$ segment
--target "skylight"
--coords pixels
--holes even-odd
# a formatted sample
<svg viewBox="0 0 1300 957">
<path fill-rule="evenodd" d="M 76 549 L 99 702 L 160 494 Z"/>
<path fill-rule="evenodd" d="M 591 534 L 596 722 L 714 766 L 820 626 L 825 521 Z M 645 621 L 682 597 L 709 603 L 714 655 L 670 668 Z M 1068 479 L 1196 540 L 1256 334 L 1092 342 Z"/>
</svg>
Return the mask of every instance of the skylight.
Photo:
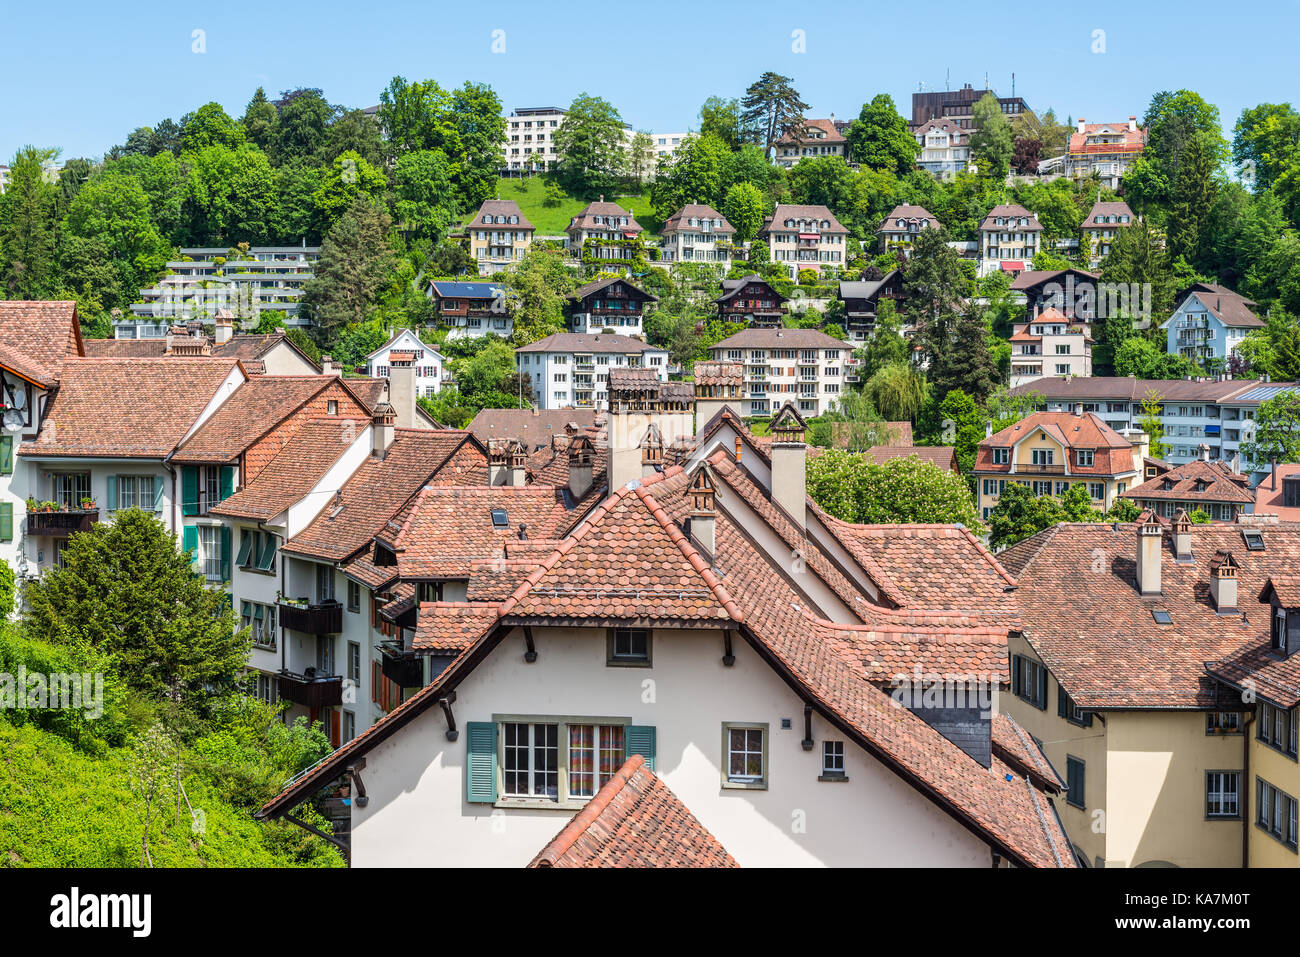
<svg viewBox="0 0 1300 957">
<path fill-rule="evenodd" d="M 491 518 L 494 527 L 499 528 L 508 527 L 509 523 L 507 512 L 505 509 L 491 509 Z"/>
<path fill-rule="evenodd" d="M 1172 618 L 1169 611 L 1161 609 L 1153 609 L 1152 614 L 1153 618 L 1157 624 L 1166 625 L 1172 624 Z"/>
<path fill-rule="evenodd" d="M 1247 549 L 1251 551 L 1260 551 L 1265 550 L 1265 545 L 1262 533 L 1255 531 L 1243 531 L 1242 533 Z"/>
</svg>

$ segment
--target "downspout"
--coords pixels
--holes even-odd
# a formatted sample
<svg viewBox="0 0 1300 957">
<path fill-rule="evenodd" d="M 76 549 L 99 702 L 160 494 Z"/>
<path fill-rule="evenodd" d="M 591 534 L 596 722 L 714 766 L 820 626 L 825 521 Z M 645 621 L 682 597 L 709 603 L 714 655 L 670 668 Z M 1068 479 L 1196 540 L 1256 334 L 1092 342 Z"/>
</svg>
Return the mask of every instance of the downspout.
<svg viewBox="0 0 1300 957">
<path fill-rule="evenodd" d="M 1242 729 L 1243 737 L 1243 767 L 1241 789 L 1239 801 L 1242 805 L 1242 869 L 1249 867 L 1249 850 L 1250 822 L 1248 814 L 1249 806 L 1249 796 L 1254 790 L 1249 786 L 1250 774 L 1250 727 L 1255 718 L 1254 710 L 1246 712 L 1247 717 Z"/>
</svg>

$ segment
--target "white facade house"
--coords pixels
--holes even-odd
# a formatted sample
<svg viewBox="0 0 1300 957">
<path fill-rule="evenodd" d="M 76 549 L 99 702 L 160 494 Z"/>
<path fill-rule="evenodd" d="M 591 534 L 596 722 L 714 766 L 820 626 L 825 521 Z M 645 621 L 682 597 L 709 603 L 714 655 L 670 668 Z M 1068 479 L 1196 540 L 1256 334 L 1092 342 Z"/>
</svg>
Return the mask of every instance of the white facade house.
<svg viewBox="0 0 1300 957">
<path fill-rule="evenodd" d="M 555 148 L 555 135 L 567 114 L 566 110 L 554 107 L 516 108 L 506 119 L 506 134 L 502 149 L 502 169 L 512 172 L 543 172 L 553 168 L 560 157 Z"/>
<path fill-rule="evenodd" d="M 608 375 L 611 368 L 647 368 L 653 370 L 661 381 L 667 381 L 668 351 L 624 335 L 607 334 L 559 333 L 516 349 L 517 372 L 530 375 L 538 409 L 555 409 L 567 407 L 604 409 L 608 407 Z"/>
<path fill-rule="evenodd" d="M 444 371 L 446 359 L 438 350 L 420 340 L 414 331 L 406 327 L 395 332 L 385 344 L 367 356 L 365 360 L 366 375 L 375 378 L 389 378 L 393 352 L 414 357 L 416 371 L 415 384 L 417 397 L 431 397 L 441 390 L 445 380 Z"/>
<path fill-rule="evenodd" d="M 787 402 L 794 404 L 801 414 L 810 418 L 828 411 L 841 400 L 846 384 L 846 360 L 851 357 L 851 348 L 844 342 L 813 329 L 763 328 L 752 327 L 720 341 L 710 348 L 712 357 L 716 361 L 741 362 L 744 366 L 744 383 L 738 411 L 747 416 L 765 417 L 773 414 Z"/>
<path fill-rule="evenodd" d="M 1253 311 L 1257 304 L 1224 287 L 1206 283 L 1198 283 L 1189 291 L 1170 317 L 1160 326 L 1167 332 L 1167 352 L 1195 361 L 1220 365 L 1233 355 L 1237 347 L 1251 330 L 1264 327 L 1264 323 Z"/>
<path fill-rule="evenodd" d="M 1041 248 L 1042 227 L 1035 213 L 1017 204 L 994 206 L 979 226 L 979 275 L 984 276 L 1000 270 L 1014 274 L 1032 270 L 1034 257 Z"/>
<path fill-rule="evenodd" d="M 950 117 L 932 118 L 914 130 L 913 134 L 921 150 L 917 158 L 918 166 L 944 179 L 966 170 L 970 159 L 969 130 L 962 128 L 956 120 Z"/>
<path fill-rule="evenodd" d="M 787 269 L 791 280 L 797 280 L 799 272 L 806 269 L 820 273 L 824 270 L 840 270 L 846 265 L 848 231 L 835 217 L 828 207 L 820 205 L 796 205 L 778 204 L 773 213 L 760 230 L 758 238 L 769 245 L 771 260 Z"/>
<path fill-rule="evenodd" d="M 1092 376 L 1092 340 L 1089 326 L 1085 323 L 1070 319 L 1055 308 L 1048 308 L 1028 322 L 1016 324 L 1009 340 L 1012 350 L 1011 359 L 1010 386 L 1015 387 L 1045 376 Z"/>
</svg>

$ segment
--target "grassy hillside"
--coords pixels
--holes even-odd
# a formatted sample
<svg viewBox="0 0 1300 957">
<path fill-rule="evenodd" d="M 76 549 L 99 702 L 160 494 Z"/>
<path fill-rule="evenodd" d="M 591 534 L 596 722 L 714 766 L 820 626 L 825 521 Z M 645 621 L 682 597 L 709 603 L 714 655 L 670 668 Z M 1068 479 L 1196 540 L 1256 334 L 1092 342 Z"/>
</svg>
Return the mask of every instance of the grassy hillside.
<svg viewBox="0 0 1300 957">
<path fill-rule="evenodd" d="M 588 203 L 584 200 L 567 197 L 557 206 L 551 207 L 545 205 L 545 180 L 541 175 L 528 178 L 502 178 L 497 182 L 500 199 L 517 201 L 525 216 L 535 225 L 541 234 L 556 235 L 562 233 L 573 217 Z M 638 194 L 629 196 L 606 196 L 607 200 L 616 202 L 626 209 L 631 209 L 638 222 L 651 234 L 657 236 L 663 223 L 654 218 L 647 189 Z"/>
<path fill-rule="evenodd" d="M 29 725 L 15 727 L 0 719 L 0 866 L 77 867 L 133 867 L 141 865 L 141 817 L 137 800 L 130 791 L 125 749 L 110 749 L 105 757 L 92 757 L 73 748 L 67 740 Z M 189 812 L 182 802 L 179 824 L 173 804 L 151 829 L 150 852 L 155 867 L 246 867 L 341 866 L 342 858 L 332 847 L 286 823 L 261 824 L 253 820 L 248 809 L 231 805 L 193 773 L 184 780 L 191 805 L 203 811 L 203 834 L 194 835 Z"/>
</svg>

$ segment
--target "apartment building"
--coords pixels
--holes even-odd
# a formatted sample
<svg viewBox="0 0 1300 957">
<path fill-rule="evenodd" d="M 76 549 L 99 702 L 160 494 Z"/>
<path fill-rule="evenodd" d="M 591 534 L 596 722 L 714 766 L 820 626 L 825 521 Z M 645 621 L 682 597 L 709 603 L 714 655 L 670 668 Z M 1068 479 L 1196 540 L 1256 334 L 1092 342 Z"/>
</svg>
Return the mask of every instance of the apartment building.
<svg viewBox="0 0 1300 957">
<path fill-rule="evenodd" d="M 630 260 L 635 259 L 640 247 L 640 237 L 644 230 L 629 211 L 611 202 L 606 202 L 602 195 L 597 202 L 590 203 L 572 219 L 565 231 L 566 235 L 565 247 L 570 256 L 580 259 L 584 264 L 599 268 L 626 269 Z"/>
<path fill-rule="evenodd" d="M 569 407 L 608 409 L 610 370 L 623 367 L 652 369 L 660 381 L 667 381 L 668 352 L 626 335 L 608 334 L 558 333 L 516 349 L 517 372 L 531 376 L 537 408 L 547 410 Z"/>
<path fill-rule="evenodd" d="M 644 310 L 647 305 L 658 301 L 656 297 L 640 289 L 624 279 L 607 278 L 584 285 L 566 297 L 566 307 L 571 331 L 576 333 L 597 334 L 607 331 L 621 335 L 644 338 Z"/>
<path fill-rule="evenodd" d="M 1148 131 L 1138 128 L 1136 116 L 1129 116 L 1127 123 L 1087 123 L 1083 117 L 1078 119 L 1075 131 L 1071 134 L 1064 163 L 1064 174 L 1075 179 L 1085 178 L 1095 173 L 1108 188 L 1117 189 L 1125 173 L 1144 149 Z"/>
<path fill-rule="evenodd" d="M 509 268 L 522 260 L 532 242 L 536 227 L 523 214 L 515 201 L 503 201 L 499 199 L 485 201 L 465 228 L 469 238 L 469 253 L 476 263 L 480 275 L 487 275 Z"/>
<path fill-rule="evenodd" d="M 805 120 L 802 127 L 789 130 L 773 143 L 775 164 L 790 169 L 805 157 L 817 158 L 836 156 L 848 161 L 849 157 L 848 142 L 833 115 L 829 118 Z"/>
<path fill-rule="evenodd" d="M 821 273 L 826 270 L 840 270 L 846 265 L 848 232 L 826 206 L 778 204 L 759 232 L 758 239 L 768 244 L 771 260 L 787 269 L 792 280 L 798 280 L 798 272 L 806 269 Z"/>
<path fill-rule="evenodd" d="M 1092 376 L 1092 341 L 1089 324 L 1069 319 L 1059 310 L 1048 307 L 1028 322 L 1015 324 L 1009 341 L 1012 349 L 1011 358 L 1010 385 L 1014 387 L 1028 383 L 1045 375 L 1060 376 Z"/>
<path fill-rule="evenodd" d="M 941 228 L 942 225 L 936 217 L 923 207 L 905 204 L 896 206 L 884 219 L 874 234 L 879 238 L 879 251 L 884 252 L 891 248 L 906 250 L 922 230 L 929 228 Z"/>
<path fill-rule="evenodd" d="M 973 125 L 973 109 L 975 104 L 987 94 L 996 96 L 1002 112 L 1009 120 L 1020 114 L 1032 112 L 1024 98 L 1016 96 L 997 97 L 995 91 L 988 89 L 974 89 L 971 84 L 964 84 L 959 90 L 953 90 L 916 92 L 912 94 L 912 112 L 911 125 L 914 129 L 932 119 L 949 117 L 963 129 L 970 129 Z"/>
<path fill-rule="evenodd" d="M 1161 518 L 1172 519 L 1180 509 L 1189 514 L 1200 510 L 1216 521 L 1234 522 L 1239 515 L 1249 515 L 1254 511 L 1255 495 L 1250 486 L 1250 477 L 1239 470 L 1240 457 L 1234 459 L 1235 465 L 1219 461 L 1209 461 L 1208 444 L 1201 446 L 1203 457 L 1171 469 L 1124 492 L 1121 497 L 1130 499 Z"/>
<path fill-rule="evenodd" d="M 390 380 L 392 367 L 395 361 L 413 363 L 415 370 L 415 389 L 417 398 L 431 398 L 441 390 L 447 378 L 445 371 L 446 359 L 437 349 L 419 339 L 414 329 L 402 328 L 395 331 L 383 345 L 365 357 L 363 367 L 367 377 Z"/>
<path fill-rule="evenodd" d="M 543 172 L 554 168 L 560 156 L 555 148 L 555 135 L 567 114 L 566 110 L 555 107 L 529 107 L 513 110 L 506 119 L 506 136 L 502 148 L 502 170 L 516 173 Z"/>
<path fill-rule="evenodd" d="M 688 137 L 696 134 L 685 132 L 674 132 L 672 133 L 650 133 L 656 158 L 657 164 L 661 164 L 672 159 L 675 155 L 677 150 Z"/>
<path fill-rule="evenodd" d="M 1032 319 L 1049 309 L 1062 313 L 1068 318 L 1091 322 L 1097 315 L 1099 275 L 1072 267 L 1064 270 L 1027 270 L 1014 277 L 1010 287 L 1011 293 L 1018 298 L 1023 297 L 1027 318 Z"/>
<path fill-rule="evenodd" d="M 750 275 L 737 279 L 725 279 L 721 281 L 722 294 L 713 300 L 717 307 L 719 319 L 725 322 L 740 322 L 754 327 L 775 328 L 780 326 L 787 313 L 787 298 L 775 290 L 772 285 L 758 275 Z"/>
<path fill-rule="evenodd" d="M 1126 437 L 1108 426 L 1097 414 L 1084 412 L 1081 405 L 1072 412 L 1036 412 L 981 441 L 972 473 L 976 481 L 977 503 L 986 521 L 1009 481 L 1030 488 L 1035 495 L 1063 495 L 1071 486 L 1084 484 L 1095 507 L 1107 511 L 1119 495 L 1142 481 L 1144 458 L 1146 454 L 1145 436 Z"/>
<path fill-rule="evenodd" d="M 277 311 L 287 327 L 310 325 L 299 316 L 299 302 L 319 256 L 319 247 L 252 247 L 246 252 L 218 247 L 182 248 L 179 259 L 166 263 L 166 273 L 154 286 L 141 290 L 140 301 L 130 305 L 130 313 L 113 321 L 116 338 L 162 338 L 175 322 L 196 320 L 212 323 L 219 313 L 229 313 L 238 324 L 256 324 L 262 311 Z"/>
<path fill-rule="evenodd" d="M 714 361 L 738 362 L 744 365 L 744 383 L 739 414 L 751 417 L 766 417 L 774 414 L 788 402 L 803 416 L 811 418 L 828 411 L 839 402 L 846 387 L 846 360 L 851 358 L 851 350 L 844 342 L 812 329 L 750 328 L 717 342 L 709 350 Z"/>
<path fill-rule="evenodd" d="M 979 275 L 984 276 L 999 270 L 1017 275 L 1032 268 L 1033 258 L 1041 247 L 1042 225 L 1038 222 L 1036 214 L 1017 204 L 1006 204 L 993 207 L 978 227 L 979 245 Z"/>
<path fill-rule="evenodd" d="M 206 355 L 239 359 L 248 375 L 311 375 L 320 373 L 330 357 L 322 355 L 322 366 L 318 364 L 282 332 L 263 334 L 234 333 L 232 318 L 223 313 L 214 318 L 214 335 L 208 336 L 201 322 L 193 321 L 171 327 L 165 338 L 121 339 L 90 339 L 83 342 L 86 357 L 119 358 L 143 358 L 173 355 Z"/>
<path fill-rule="evenodd" d="M 1259 305 L 1217 284 L 1197 283 L 1184 292 L 1172 315 L 1160 325 L 1167 335 L 1167 351 L 1172 355 L 1178 355 L 1216 370 L 1222 370 L 1227 360 L 1250 331 L 1264 327 L 1264 322 L 1253 312 Z"/>
<path fill-rule="evenodd" d="M 733 254 L 735 229 L 713 206 L 701 204 L 689 204 L 674 212 L 665 222 L 661 235 L 661 261 L 669 264 L 695 262 L 719 265 L 725 270 L 730 268 Z"/>
<path fill-rule="evenodd" d="M 437 306 L 438 320 L 448 331 L 449 340 L 490 335 L 508 339 L 513 333 L 513 311 L 505 286 L 499 283 L 484 282 L 440 281 L 430 282 L 430 294 Z"/>
<path fill-rule="evenodd" d="M 969 130 L 961 126 L 959 120 L 951 117 L 941 117 L 928 120 L 912 130 L 920 149 L 916 163 L 923 169 L 941 178 L 949 179 L 956 174 L 967 170 L 970 160 Z"/>
<path fill-rule="evenodd" d="M 1091 252 L 1089 264 L 1091 269 L 1096 269 L 1109 253 L 1112 245 L 1120 230 L 1126 228 L 1134 222 L 1134 213 L 1124 201 L 1100 202 L 1095 203 L 1086 216 L 1081 227 L 1081 232 L 1089 237 Z"/>
</svg>

